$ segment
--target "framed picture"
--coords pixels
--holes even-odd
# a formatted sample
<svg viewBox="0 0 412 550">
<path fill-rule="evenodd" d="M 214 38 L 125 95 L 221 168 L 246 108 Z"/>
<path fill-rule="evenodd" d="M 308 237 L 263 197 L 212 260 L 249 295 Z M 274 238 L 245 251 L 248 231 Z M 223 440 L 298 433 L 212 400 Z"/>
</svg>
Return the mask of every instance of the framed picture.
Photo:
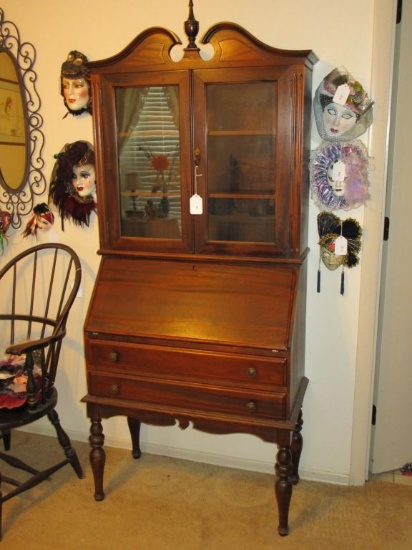
<svg viewBox="0 0 412 550">
<path fill-rule="evenodd" d="M 0 143 L 5 144 L 22 145 L 26 145 L 25 126 L 21 93 L 18 83 L 16 83 L 0 78 Z"/>
</svg>

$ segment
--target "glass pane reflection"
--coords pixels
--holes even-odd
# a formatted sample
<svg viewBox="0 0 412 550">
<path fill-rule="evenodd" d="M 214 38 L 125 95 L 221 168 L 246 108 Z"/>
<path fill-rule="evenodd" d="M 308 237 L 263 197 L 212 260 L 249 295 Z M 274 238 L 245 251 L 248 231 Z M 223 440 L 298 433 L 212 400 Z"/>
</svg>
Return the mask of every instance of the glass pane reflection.
<svg viewBox="0 0 412 550">
<path fill-rule="evenodd" d="M 208 234 L 210 240 L 237 241 L 275 243 L 275 182 L 276 122 L 277 86 L 275 81 L 262 82 L 235 83 L 225 84 L 210 84 L 207 88 L 207 106 L 208 120 L 207 129 L 208 165 Z"/>
<path fill-rule="evenodd" d="M 180 169 L 180 145 L 178 99 L 178 86 L 152 86 L 148 87 L 116 88 L 116 107 L 118 134 L 119 166 L 121 198 L 121 236 L 181 239 L 181 192 Z"/>
</svg>

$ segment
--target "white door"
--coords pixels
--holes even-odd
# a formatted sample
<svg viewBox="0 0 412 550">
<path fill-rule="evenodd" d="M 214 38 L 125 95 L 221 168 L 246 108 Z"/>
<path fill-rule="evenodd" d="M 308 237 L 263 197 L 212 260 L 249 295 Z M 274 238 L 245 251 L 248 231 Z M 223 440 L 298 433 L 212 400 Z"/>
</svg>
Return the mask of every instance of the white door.
<svg viewBox="0 0 412 550">
<path fill-rule="evenodd" d="M 397 469 L 412 460 L 412 98 L 412 61 L 410 55 L 412 48 L 412 2 L 403 2 L 402 22 L 397 25 L 397 46 L 399 53 L 399 66 L 394 75 L 393 107 L 392 112 L 390 154 L 388 166 L 388 178 L 386 214 L 390 220 L 389 240 L 383 244 L 383 267 L 377 355 L 377 365 L 374 395 L 374 404 L 376 408 L 376 423 L 372 428 L 370 472 L 378 473 Z"/>
</svg>

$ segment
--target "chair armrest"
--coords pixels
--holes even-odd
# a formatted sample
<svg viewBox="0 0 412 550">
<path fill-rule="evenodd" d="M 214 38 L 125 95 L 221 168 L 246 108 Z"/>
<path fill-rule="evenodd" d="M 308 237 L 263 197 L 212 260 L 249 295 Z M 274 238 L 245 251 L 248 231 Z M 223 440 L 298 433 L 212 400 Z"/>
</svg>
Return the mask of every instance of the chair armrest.
<svg viewBox="0 0 412 550">
<path fill-rule="evenodd" d="M 66 333 L 66 329 L 60 331 L 56 334 L 43 338 L 35 340 L 23 342 L 18 344 L 14 344 L 10 346 L 5 350 L 7 354 L 17 355 L 21 355 L 26 354 L 32 352 L 36 350 L 45 348 L 55 342 L 62 339 Z"/>
</svg>

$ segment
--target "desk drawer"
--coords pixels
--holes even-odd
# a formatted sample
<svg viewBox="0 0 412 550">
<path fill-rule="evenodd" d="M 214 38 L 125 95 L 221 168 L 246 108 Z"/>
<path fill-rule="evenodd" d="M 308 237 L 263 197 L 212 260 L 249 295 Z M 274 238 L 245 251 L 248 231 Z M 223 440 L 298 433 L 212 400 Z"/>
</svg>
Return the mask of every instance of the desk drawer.
<svg viewBox="0 0 412 550">
<path fill-rule="evenodd" d="M 117 398 L 122 402 L 131 401 L 158 406 L 166 410 L 168 406 L 174 410 L 195 411 L 210 411 L 223 414 L 275 419 L 281 419 L 285 417 L 286 409 L 286 394 L 253 390 L 249 391 L 241 389 L 197 383 L 185 383 L 169 380 L 169 381 L 150 378 L 122 377 L 88 372 L 89 393 L 95 396 Z"/>
<path fill-rule="evenodd" d="M 134 344 L 88 340 L 86 346 L 86 355 L 89 369 L 93 371 L 119 373 L 160 378 L 192 380 L 196 379 L 207 380 L 226 385 L 235 385 L 248 388 L 252 386 L 257 389 L 274 390 L 287 385 L 287 358 L 281 358 L 223 353 L 138 344 Z"/>
</svg>

